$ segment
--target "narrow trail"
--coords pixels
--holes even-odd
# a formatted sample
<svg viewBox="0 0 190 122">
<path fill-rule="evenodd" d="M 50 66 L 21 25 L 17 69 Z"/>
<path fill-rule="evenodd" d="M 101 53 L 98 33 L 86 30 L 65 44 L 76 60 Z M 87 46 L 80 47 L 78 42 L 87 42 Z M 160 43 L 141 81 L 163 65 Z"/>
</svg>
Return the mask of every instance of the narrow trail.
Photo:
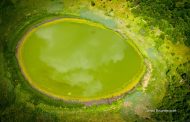
<svg viewBox="0 0 190 122">
<path fill-rule="evenodd" d="M 145 91 L 147 86 L 148 86 L 148 83 L 151 77 L 152 69 L 152 64 L 147 60 L 145 60 L 145 63 L 147 67 L 147 70 L 142 80 L 143 91 Z"/>
</svg>

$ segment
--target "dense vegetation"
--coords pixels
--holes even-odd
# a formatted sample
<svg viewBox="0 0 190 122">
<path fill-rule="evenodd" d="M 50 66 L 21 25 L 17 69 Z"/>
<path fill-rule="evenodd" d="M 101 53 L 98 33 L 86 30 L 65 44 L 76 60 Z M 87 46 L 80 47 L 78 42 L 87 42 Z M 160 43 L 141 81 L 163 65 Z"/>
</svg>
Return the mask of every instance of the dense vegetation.
<svg viewBox="0 0 190 122">
<path fill-rule="evenodd" d="M 147 19 L 148 25 L 156 25 L 167 35 L 165 35 L 160 34 L 161 38 L 168 38 L 174 43 L 184 43 L 185 45 L 190 47 L 190 1 L 186 0 L 151 0 L 142 1 L 138 0 L 133 0 L 131 6 L 134 7 L 133 12 L 136 16 L 143 16 L 143 17 L 146 21 Z M 154 117 L 158 120 L 177 121 L 175 120 L 184 121 L 190 120 L 190 65 L 190 61 L 186 61 L 188 62 L 181 63 L 178 65 L 175 64 L 176 62 L 172 64 L 168 64 L 168 69 L 166 73 L 168 82 L 167 92 L 163 100 L 159 105 L 158 109 L 163 110 L 163 109 L 170 110 L 170 109 L 177 110 L 177 112 L 169 113 L 155 113 Z M 160 46 L 162 42 L 157 42 L 157 45 Z M 175 52 L 173 52 L 172 55 L 175 55 Z"/>
<path fill-rule="evenodd" d="M 170 40 L 175 43 L 179 41 L 183 43 L 183 42 L 188 46 L 190 46 L 190 1 L 186 0 L 155 0 L 157 1 L 151 0 L 146 0 L 142 1 L 138 0 L 132 0 L 132 3 L 130 7 L 134 8 L 133 9 L 133 13 L 137 16 L 143 16 L 143 17 L 146 21 L 147 19 L 148 25 L 155 25 L 159 26 L 160 29 L 165 32 L 165 34 L 169 35 Z M 160 38 L 166 38 L 162 35 L 159 36 L 163 36 Z M 167 26 L 167 22 L 169 23 Z"/>
<path fill-rule="evenodd" d="M 65 17 L 67 13 L 72 13 L 73 17 L 73 8 L 78 5 L 82 4 L 83 0 L 72 0 L 45 0 L 1 0 L 0 3 L 0 121 L 58 121 L 62 120 L 69 121 L 120 121 L 127 120 L 121 111 L 123 106 L 121 104 L 122 101 L 115 102 L 110 105 L 93 106 L 88 108 L 83 105 L 72 103 L 66 103 L 62 101 L 52 99 L 33 90 L 21 75 L 15 56 L 15 49 L 18 41 L 27 29 L 30 26 L 48 18 L 61 16 L 63 12 Z M 189 48 L 190 50 L 190 0 L 128 0 L 130 1 L 123 0 L 87 0 L 84 5 L 88 5 L 92 7 L 96 7 L 101 10 L 105 11 L 105 16 L 112 16 L 117 13 L 120 13 L 122 18 L 127 14 L 130 19 L 131 13 L 137 18 L 143 19 L 139 26 L 143 26 L 139 33 L 144 36 L 149 36 L 153 31 L 157 29 L 156 33 L 158 33 L 156 37 L 154 37 L 155 46 L 150 48 L 155 48 L 165 61 L 167 66 L 166 71 L 164 69 L 164 73 L 166 76 L 166 92 L 164 97 L 160 103 L 156 107 L 158 110 L 176 110 L 177 112 L 166 113 L 164 112 L 151 113 L 151 117 L 146 116 L 139 120 L 144 121 L 190 121 L 190 55 Z M 135 121 L 137 117 L 137 114 L 130 112 L 126 115 L 133 118 L 129 121 Z M 162 73 L 155 70 L 154 74 L 159 76 Z M 166 66 L 164 65 L 158 65 L 160 68 Z M 126 27 L 132 28 L 131 24 Z M 153 90 L 150 85 L 149 91 Z M 157 62 L 162 62 L 158 60 Z"/>
</svg>

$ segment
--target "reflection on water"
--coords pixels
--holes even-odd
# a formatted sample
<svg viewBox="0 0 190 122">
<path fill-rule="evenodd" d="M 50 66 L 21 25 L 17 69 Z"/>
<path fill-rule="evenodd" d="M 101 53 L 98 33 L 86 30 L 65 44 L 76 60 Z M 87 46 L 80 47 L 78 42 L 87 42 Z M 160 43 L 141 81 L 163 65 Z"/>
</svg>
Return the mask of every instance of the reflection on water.
<svg viewBox="0 0 190 122">
<path fill-rule="evenodd" d="M 31 76 L 35 77 L 35 81 L 40 85 L 44 85 L 48 89 L 57 94 L 72 96 L 79 96 L 83 97 L 88 96 L 97 96 L 101 94 L 106 94 L 119 87 L 122 87 L 124 83 L 129 81 L 138 70 L 139 66 L 140 59 L 138 55 L 133 48 L 126 44 L 119 35 L 112 31 L 108 29 L 104 29 L 97 27 L 75 22 L 71 22 L 62 22 L 55 24 L 51 24 L 42 27 L 36 30 L 31 36 L 28 40 L 25 47 L 25 53 L 24 58 L 27 58 L 28 64 L 32 62 L 33 66 L 27 65 L 29 67 L 36 67 L 31 69 L 27 71 L 31 73 Z M 33 50 L 35 52 L 35 56 L 31 53 L 28 57 L 29 52 Z M 30 47 L 32 43 L 33 47 Z M 38 74 L 40 71 L 40 75 Z"/>
<path fill-rule="evenodd" d="M 102 89 L 102 85 L 100 81 L 98 81 L 94 80 L 92 83 L 87 85 L 88 86 L 84 88 L 86 89 L 83 91 L 83 96 L 92 96 L 98 92 L 100 92 Z"/>
<path fill-rule="evenodd" d="M 56 69 L 57 71 L 66 73 L 67 72 L 71 71 L 77 68 L 84 69 L 95 69 L 99 66 L 103 65 L 110 62 L 116 62 L 123 59 L 124 55 L 125 43 L 120 40 L 116 39 L 119 37 L 116 37 L 112 36 L 108 38 L 105 34 L 105 32 L 103 33 L 97 29 L 92 28 L 97 33 L 89 33 L 90 30 L 81 30 L 81 29 L 77 27 L 73 29 L 76 29 L 80 31 L 86 31 L 85 34 L 80 35 L 78 31 L 75 31 L 75 33 L 71 31 L 66 30 L 61 33 L 57 30 L 52 30 L 52 28 L 48 28 L 41 30 L 37 32 L 38 36 L 42 38 L 47 44 L 47 46 L 42 49 L 41 54 L 41 60 L 48 64 L 50 66 Z M 47 37 L 43 36 L 45 35 L 49 35 Z M 85 38 L 81 36 L 86 36 Z M 54 33 L 51 32 L 53 31 Z M 67 36 L 69 35 L 70 37 Z"/>
<path fill-rule="evenodd" d="M 61 26 L 68 29 L 64 29 L 55 27 L 48 27 L 40 29 L 36 33 L 38 37 L 45 41 L 47 45 L 41 50 L 41 60 L 49 66 L 54 69 L 53 75 L 49 77 L 56 81 L 60 77 L 59 82 L 65 82 L 71 86 L 80 86 L 84 88 L 83 94 L 86 96 L 92 95 L 101 90 L 102 86 L 101 82 L 95 79 L 93 73 L 88 71 L 94 71 L 99 70 L 98 68 L 107 64 L 111 62 L 116 63 L 124 58 L 124 54 L 125 46 L 124 42 L 120 39 L 118 39 L 117 35 L 112 35 L 108 37 L 109 30 L 100 30 L 99 28 L 95 28 L 87 25 L 81 27 L 80 24 L 76 24 L 70 28 L 70 23 L 66 23 L 59 26 Z M 61 75 L 62 77 L 58 76 Z"/>
</svg>

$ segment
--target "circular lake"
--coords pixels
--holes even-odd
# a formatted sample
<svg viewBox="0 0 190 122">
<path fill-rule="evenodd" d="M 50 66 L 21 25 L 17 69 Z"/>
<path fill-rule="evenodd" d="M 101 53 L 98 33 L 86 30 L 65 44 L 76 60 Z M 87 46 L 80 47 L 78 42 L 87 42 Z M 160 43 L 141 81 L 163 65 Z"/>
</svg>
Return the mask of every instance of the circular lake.
<svg viewBox="0 0 190 122">
<path fill-rule="evenodd" d="M 132 89 L 138 83 L 144 72 L 144 67 L 143 58 L 136 48 L 129 43 L 119 34 L 114 31 L 107 28 L 100 24 L 81 19 L 67 18 L 63 18 L 44 23 L 34 28 L 27 32 L 19 43 L 17 50 L 17 59 L 23 74 L 27 80 L 33 87 L 41 92 L 50 96 L 67 100 L 77 100 L 81 101 L 98 100 L 104 98 L 108 98 L 122 94 Z"/>
</svg>

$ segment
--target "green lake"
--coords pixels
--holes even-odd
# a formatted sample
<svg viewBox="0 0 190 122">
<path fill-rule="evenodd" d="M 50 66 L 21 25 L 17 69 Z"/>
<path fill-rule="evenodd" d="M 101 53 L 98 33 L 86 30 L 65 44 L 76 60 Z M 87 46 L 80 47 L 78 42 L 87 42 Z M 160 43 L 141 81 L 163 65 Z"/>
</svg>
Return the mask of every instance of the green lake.
<svg viewBox="0 0 190 122">
<path fill-rule="evenodd" d="M 23 74 L 30 84 L 36 89 L 50 96 L 61 98 L 68 100 L 90 100 L 106 98 L 118 95 L 128 91 L 135 87 L 135 86 L 139 81 L 143 74 L 144 68 L 143 57 L 136 48 L 118 33 L 105 27 L 100 24 L 81 19 L 63 18 L 44 23 L 32 29 L 26 33 L 18 45 L 17 52 L 17 58 Z"/>
</svg>

